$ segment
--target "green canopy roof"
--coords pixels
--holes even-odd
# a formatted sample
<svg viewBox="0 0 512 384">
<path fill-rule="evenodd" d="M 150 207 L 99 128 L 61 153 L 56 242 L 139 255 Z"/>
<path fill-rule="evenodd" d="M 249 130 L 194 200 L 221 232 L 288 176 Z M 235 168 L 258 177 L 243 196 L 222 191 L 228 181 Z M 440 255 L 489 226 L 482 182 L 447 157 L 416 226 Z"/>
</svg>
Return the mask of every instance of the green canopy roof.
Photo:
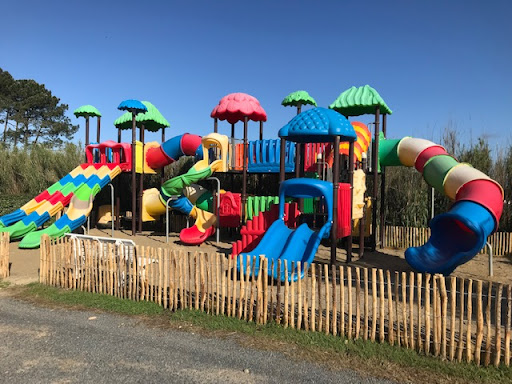
<svg viewBox="0 0 512 384">
<path fill-rule="evenodd" d="M 283 99 L 282 103 L 280 103 L 284 106 L 292 106 L 305 105 L 309 104 L 310 105 L 317 106 L 317 104 L 315 100 L 311 97 L 307 91 L 300 90 L 291 93 Z"/>
<path fill-rule="evenodd" d="M 368 85 L 356 88 L 354 86 L 343 92 L 329 107 L 346 116 L 357 116 L 367 114 L 374 114 L 376 106 L 380 106 L 380 113 L 391 114 L 393 113 L 376 90 Z"/>
<path fill-rule="evenodd" d="M 136 123 L 139 128 L 144 124 L 146 130 L 150 131 L 155 132 L 163 128 L 171 126 L 168 121 L 167 121 L 155 106 L 151 103 L 147 101 L 141 101 L 147 108 L 147 112 L 143 113 L 139 113 L 136 117 Z M 126 112 L 113 122 L 115 126 L 124 130 L 132 128 L 132 115 L 130 112 Z"/>
<path fill-rule="evenodd" d="M 77 117 L 100 117 L 102 116 L 98 109 L 91 105 L 84 105 L 74 110 L 73 114 Z"/>
</svg>

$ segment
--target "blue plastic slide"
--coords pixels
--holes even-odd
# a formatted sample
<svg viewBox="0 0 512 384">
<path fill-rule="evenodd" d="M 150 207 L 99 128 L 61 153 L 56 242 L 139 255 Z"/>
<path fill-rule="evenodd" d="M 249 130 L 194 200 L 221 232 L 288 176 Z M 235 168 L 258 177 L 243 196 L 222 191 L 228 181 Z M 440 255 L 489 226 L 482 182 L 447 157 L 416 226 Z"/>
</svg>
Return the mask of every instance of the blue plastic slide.
<svg viewBox="0 0 512 384">
<path fill-rule="evenodd" d="M 301 178 L 296 178 L 281 183 L 279 194 L 279 218 L 269 228 L 256 248 L 249 253 L 243 253 L 239 255 L 238 264 L 238 269 L 245 272 L 248 262 L 252 271 L 253 256 L 256 256 L 254 277 L 258 276 L 259 262 L 259 256 L 262 255 L 269 259 L 267 273 L 277 278 L 277 263 L 272 267 L 272 260 L 285 260 L 288 268 L 288 276 L 286 276 L 283 265 L 280 275 L 281 280 L 287 279 L 291 282 L 292 278 L 292 262 L 301 262 L 301 279 L 304 273 L 303 265 L 312 262 L 322 238 L 329 238 L 333 217 L 333 192 L 332 183 L 323 181 Z M 305 198 L 324 197 L 328 215 L 326 222 L 318 231 L 312 231 L 305 222 L 295 230 L 288 228 L 284 222 L 284 212 L 285 196 L 297 198 Z M 297 281 L 298 275 L 294 274 L 293 281 Z"/>
<path fill-rule="evenodd" d="M 415 270 L 448 275 L 458 266 L 469 261 L 485 246 L 487 237 L 493 232 L 496 224 L 493 217 L 489 211 L 479 204 L 471 201 L 459 201 L 453 205 L 449 212 L 441 214 L 433 218 L 430 224 L 431 230 L 431 236 L 427 243 L 419 247 L 408 248 L 405 253 L 406 260 Z"/>
</svg>

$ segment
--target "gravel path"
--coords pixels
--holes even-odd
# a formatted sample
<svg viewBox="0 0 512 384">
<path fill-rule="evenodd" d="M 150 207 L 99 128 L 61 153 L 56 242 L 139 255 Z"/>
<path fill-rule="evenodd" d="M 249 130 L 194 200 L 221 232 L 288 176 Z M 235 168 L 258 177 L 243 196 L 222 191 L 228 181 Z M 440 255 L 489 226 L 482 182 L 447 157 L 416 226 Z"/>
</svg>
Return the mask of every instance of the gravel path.
<svg viewBox="0 0 512 384">
<path fill-rule="evenodd" d="M 333 371 L 305 362 L 296 362 L 278 353 L 255 350 L 240 346 L 237 342 L 227 339 L 208 338 L 197 334 L 151 328 L 133 318 L 92 312 L 42 308 L 10 298 L 0 294 L 0 382 L 13 384 L 18 383 L 161 383 L 165 382 L 178 383 L 365 383 L 389 383 L 389 381 L 362 377 L 351 371 Z"/>
</svg>

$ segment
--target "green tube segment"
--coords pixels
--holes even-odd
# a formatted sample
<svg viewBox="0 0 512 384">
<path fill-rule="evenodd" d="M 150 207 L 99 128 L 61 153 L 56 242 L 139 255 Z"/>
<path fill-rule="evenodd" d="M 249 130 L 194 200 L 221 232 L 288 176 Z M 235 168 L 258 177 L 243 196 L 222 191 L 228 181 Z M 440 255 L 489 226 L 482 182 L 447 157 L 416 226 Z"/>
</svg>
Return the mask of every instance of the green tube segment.
<svg viewBox="0 0 512 384">
<path fill-rule="evenodd" d="M 444 194 L 444 182 L 447 175 L 452 168 L 459 164 L 457 160 L 452 157 L 448 155 L 439 155 L 433 157 L 427 161 L 424 167 L 423 174 L 424 179 L 431 187 L 435 188 L 439 192 Z"/>
<path fill-rule="evenodd" d="M 402 165 L 399 158 L 398 153 L 398 145 L 402 139 L 392 139 L 392 140 L 381 138 L 379 142 L 379 162 L 381 166 L 398 166 Z"/>
</svg>

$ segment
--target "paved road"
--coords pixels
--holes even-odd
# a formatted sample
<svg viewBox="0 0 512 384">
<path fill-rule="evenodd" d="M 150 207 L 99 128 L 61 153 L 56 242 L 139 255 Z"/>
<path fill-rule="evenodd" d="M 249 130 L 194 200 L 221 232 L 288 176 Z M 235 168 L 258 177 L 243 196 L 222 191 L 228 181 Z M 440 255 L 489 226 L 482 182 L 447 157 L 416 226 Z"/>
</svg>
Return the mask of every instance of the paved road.
<svg viewBox="0 0 512 384">
<path fill-rule="evenodd" d="M 20 383 L 212 383 L 362 383 L 390 383 L 383 380 L 364 378 L 352 372 L 333 372 L 319 366 L 313 366 L 309 363 L 293 361 L 279 353 L 255 350 L 241 346 L 233 340 L 210 338 L 200 335 L 177 331 L 151 328 L 133 319 L 121 316 L 80 311 L 41 308 L 0 295 L 0 383 Z"/>
</svg>

